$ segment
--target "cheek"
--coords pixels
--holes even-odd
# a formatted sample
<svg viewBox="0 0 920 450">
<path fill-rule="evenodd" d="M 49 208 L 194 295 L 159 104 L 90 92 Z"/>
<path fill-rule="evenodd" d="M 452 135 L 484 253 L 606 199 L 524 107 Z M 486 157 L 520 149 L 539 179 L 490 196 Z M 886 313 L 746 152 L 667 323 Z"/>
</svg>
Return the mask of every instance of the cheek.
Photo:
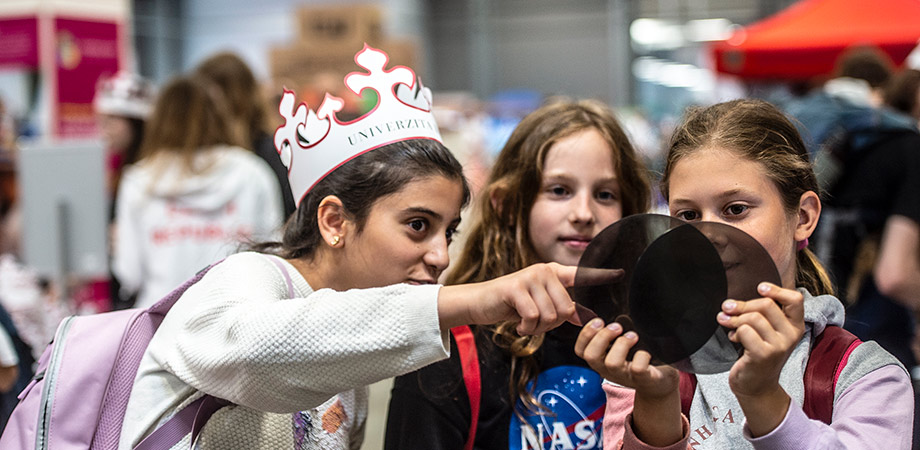
<svg viewBox="0 0 920 450">
<path fill-rule="evenodd" d="M 621 204 L 617 204 L 617 206 L 613 207 L 605 207 L 602 209 L 600 211 L 597 218 L 597 223 L 598 227 L 602 229 L 618 221 L 623 217 Z"/>
<path fill-rule="evenodd" d="M 530 229 L 539 229 L 553 222 L 553 218 L 558 215 L 558 211 L 555 211 L 550 202 L 537 200 L 532 207 L 529 216 Z"/>
</svg>

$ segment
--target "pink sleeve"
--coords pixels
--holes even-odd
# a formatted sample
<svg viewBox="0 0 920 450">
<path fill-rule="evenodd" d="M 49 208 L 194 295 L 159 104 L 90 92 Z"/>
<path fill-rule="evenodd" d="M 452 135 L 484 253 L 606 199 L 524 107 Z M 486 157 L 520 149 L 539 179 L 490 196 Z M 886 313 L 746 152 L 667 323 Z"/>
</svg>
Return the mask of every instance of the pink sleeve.
<svg viewBox="0 0 920 450">
<path fill-rule="evenodd" d="M 753 445 L 755 449 L 799 448 L 804 449 L 832 448 L 845 449 L 879 449 L 890 450 L 911 448 L 914 405 L 914 396 L 910 381 L 904 370 L 898 366 L 890 365 L 871 372 L 849 386 L 840 396 L 834 406 L 832 422 L 830 426 L 816 420 L 809 419 L 794 400 L 791 404 L 786 416 L 781 424 L 769 434 L 752 439 L 746 424 L 744 428 L 744 435 Z"/>
<path fill-rule="evenodd" d="M 602 386 L 606 394 L 606 408 L 603 423 L 603 441 L 605 450 L 611 450 L 620 448 L 623 438 L 625 430 L 625 425 L 627 418 L 632 411 L 635 393 L 633 389 L 605 382 Z"/>
</svg>

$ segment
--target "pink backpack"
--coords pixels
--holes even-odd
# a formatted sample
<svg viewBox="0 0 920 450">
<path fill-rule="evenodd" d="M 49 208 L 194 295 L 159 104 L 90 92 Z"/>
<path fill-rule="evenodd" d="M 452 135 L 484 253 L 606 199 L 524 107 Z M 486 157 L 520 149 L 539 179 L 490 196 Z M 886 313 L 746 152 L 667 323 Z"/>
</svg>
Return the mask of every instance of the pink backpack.
<svg viewBox="0 0 920 450">
<path fill-rule="evenodd" d="M 148 309 L 131 309 L 84 316 L 71 316 L 61 322 L 52 341 L 41 356 L 34 378 L 18 397 L 20 401 L 14 410 L 0 438 L 0 449 L 68 450 L 73 449 L 117 449 L 127 404 L 140 361 L 151 339 L 166 314 L 184 292 L 203 277 L 212 265 L 203 270 Z M 142 442 L 137 449 L 169 449 L 191 431 L 193 438 L 213 412 L 229 403 L 206 395 L 179 412 Z"/>
</svg>

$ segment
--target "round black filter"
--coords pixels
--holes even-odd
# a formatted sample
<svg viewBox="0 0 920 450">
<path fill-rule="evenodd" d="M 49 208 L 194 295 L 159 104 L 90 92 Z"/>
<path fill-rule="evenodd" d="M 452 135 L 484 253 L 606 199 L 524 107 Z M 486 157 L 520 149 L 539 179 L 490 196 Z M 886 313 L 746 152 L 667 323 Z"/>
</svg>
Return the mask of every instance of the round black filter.
<svg viewBox="0 0 920 450">
<path fill-rule="evenodd" d="M 574 287 L 570 289 L 570 294 L 575 302 L 589 309 L 608 323 L 616 320 L 628 330 L 633 328 L 628 316 L 629 307 L 628 300 L 635 266 L 639 258 L 651 242 L 672 228 L 685 224 L 685 222 L 664 215 L 652 214 L 641 214 L 626 217 L 608 226 L 592 239 L 579 261 Z M 597 284 L 591 269 L 622 269 L 626 275 L 611 283 Z"/>
<path fill-rule="evenodd" d="M 659 361 L 669 364 L 675 364 L 685 359 L 704 346 L 719 326 L 715 320 L 727 291 L 725 274 L 719 254 L 708 239 L 695 228 L 689 225 L 684 225 L 669 231 L 651 243 L 640 257 L 633 272 L 633 280 L 629 295 L 629 308 L 635 328 L 645 349 Z"/>
<path fill-rule="evenodd" d="M 756 287 L 762 280 L 780 284 L 780 278 L 771 257 L 756 240 L 739 229 L 721 223 L 705 222 L 687 223 L 672 217 L 653 214 L 641 214 L 625 218 L 611 225 L 595 237 L 580 260 L 572 297 L 582 310 L 589 309 L 608 322 L 617 321 L 627 330 L 635 330 L 639 335 L 639 342 L 633 351 L 640 349 L 649 351 L 655 363 L 666 363 L 688 372 L 705 374 L 727 371 L 741 354 L 741 347 L 727 340 L 727 329 L 717 324 L 716 317 L 725 298 L 748 300 L 759 297 Z M 597 269 L 623 269 L 624 275 L 615 282 L 598 285 L 588 274 Z"/>
</svg>

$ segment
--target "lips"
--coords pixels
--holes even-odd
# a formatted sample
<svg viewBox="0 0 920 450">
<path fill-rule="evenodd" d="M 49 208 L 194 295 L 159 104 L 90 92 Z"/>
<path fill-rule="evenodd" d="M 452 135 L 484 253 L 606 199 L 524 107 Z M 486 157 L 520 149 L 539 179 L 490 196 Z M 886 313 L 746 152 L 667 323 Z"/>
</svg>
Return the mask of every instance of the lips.
<svg viewBox="0 0 920 450">
<path fill-rule="evenodd" d="M 566 236 L 559 239 L 565 246 L 584 250 L 587 247 L 591 240 L 591 238 L 582 236 Z"/>
</svg>

